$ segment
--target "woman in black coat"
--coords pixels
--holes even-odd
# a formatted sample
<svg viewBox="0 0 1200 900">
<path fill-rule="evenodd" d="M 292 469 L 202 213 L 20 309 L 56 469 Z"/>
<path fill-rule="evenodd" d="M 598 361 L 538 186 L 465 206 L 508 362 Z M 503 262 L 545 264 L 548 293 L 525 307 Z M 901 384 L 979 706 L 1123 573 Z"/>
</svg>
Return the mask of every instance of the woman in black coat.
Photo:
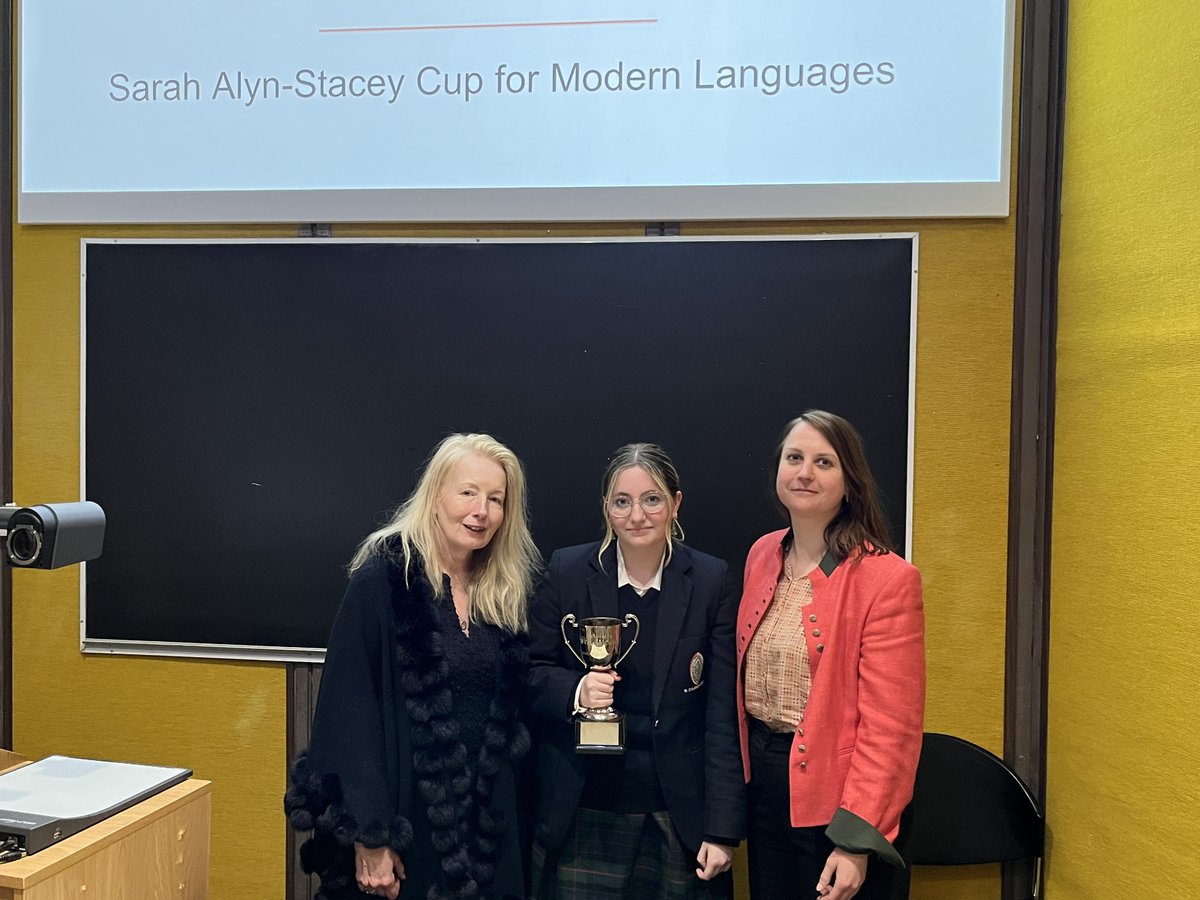
<svg viewBox="0 0 1200 900">
<path fill-rule="evenodd" d="M 451 435 L 435 449 L 416 489 L 389 523 L 365 539 L 351 564 L 351 579 L 330 636 L 309 749 L 295 763 L 285 804 L 295 828 L 315 831 L 301 849 L 303 868 L 321 875 L 321 899 L 377 895 L 394 900 L 404 885 L 406 898 L 523 898 L 524 878 L 518 846 L 515 763 L 529 748 L 529 737 L 518 716 L 528 668 L 522 637 L 536 551 L 528 531 L 523 468 L 513 452 L 486 435 Z"/>
<path fill-rule="evenodd" d="M 537 898 L 647 898 L 729 897 L 731 853 L 745 831 L 745 795 L 735 711 L 735 628 L 737 595 L 726 563 L 683 545 L 677 518 L 682 498 L 677 470 L 660 447 L 634 443 L 618 450 L 605 473 L 602 496 L 607 529 L 603 541 L 554 552 L 530 610 L 530 701 L 537 745 L 538 793 L 533 862 L 534 891 Z M 563 616 L 624 618 L 631 612 L 641 621 L 637 642 L 614 671 L 585 670 L 563 642 Z M 580 711 L 610 706 L 625 716 L 624 753 L 595 755 L 577 753 L 573 719 Z M 623 653 L 633 636 L 633 625 L 623 630 Z"/>
</svg>

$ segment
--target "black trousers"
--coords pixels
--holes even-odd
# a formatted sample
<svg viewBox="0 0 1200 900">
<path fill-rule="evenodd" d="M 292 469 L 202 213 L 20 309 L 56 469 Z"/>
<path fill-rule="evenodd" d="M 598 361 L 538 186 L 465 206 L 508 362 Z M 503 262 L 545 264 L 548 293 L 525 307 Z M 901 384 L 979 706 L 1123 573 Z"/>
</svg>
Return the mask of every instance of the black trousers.
<svg viewBox="0 0 1200 900">
<path fill-rule="evenodd" d="M 751 781 L 749 788 L 751 806 L 748 833 L 749 884 L 751 900 L 814 900 L 818 881 L 834 845 L 825 835 L 825 826 L 796 828 L 791 825 L 788 762 L 793 735 L 773 733 L 763 725 L 752 721 L 750 740 Z M 855 900 L 887 900 L 891 897 L 894 872 L 890 865 L 873 856 L 869 859 L 866 879 Z"/>
</svg>

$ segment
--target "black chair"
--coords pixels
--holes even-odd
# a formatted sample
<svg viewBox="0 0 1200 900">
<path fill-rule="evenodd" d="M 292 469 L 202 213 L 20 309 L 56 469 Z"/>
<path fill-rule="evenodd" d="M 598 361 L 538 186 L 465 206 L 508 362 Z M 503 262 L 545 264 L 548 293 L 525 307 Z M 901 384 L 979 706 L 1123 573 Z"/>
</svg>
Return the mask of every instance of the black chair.
<svg viewBox="0 0 1200 900">
<path fill-rule="evenodd" d="M 1004 761 L 987 750 L 968 741 L 941 733 L 925 733 L 915 781 L 913 801 L 902 819 L 897 847 L 908 868 L 897 872 L 894 900 L 908 900 L 911 865 L 973 865 L 1027 859 L 1033 861 L 1029 898 L 1037 898 L 1044 844 L 1044 817 L 1028 788 Z"/>
</svg>

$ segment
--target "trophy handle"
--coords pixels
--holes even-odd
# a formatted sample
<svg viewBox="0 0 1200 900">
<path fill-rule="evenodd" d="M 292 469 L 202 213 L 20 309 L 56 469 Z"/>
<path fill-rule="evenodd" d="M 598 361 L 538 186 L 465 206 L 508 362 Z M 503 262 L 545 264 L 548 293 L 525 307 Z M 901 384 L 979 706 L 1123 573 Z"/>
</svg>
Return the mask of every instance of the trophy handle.
<svg viewBox="0 0 1200 900">
<path fill-rule="evenodd" d="M 622 625 L 622 629 L 626 628 L 631 622 L 636 626 L 634 636 L 632 640 L 621 655 L 612 665 L 613 669 L 626 657 L 636 644 L 640 633 L 640 621 L 635 614 L 629 613 L 624 618 Z"/>
<path fill-rule="evenodd" d="M 575 627 L 578 631 L 578 626 L 576 617 L 572 612 L 563 617 L 560 623 L 560 629 L 565 645 L 568 650 L 585 668 L 589 668 L 588 664 L 572 646 L 565 630 L 568 623 Z"/>
</svg>

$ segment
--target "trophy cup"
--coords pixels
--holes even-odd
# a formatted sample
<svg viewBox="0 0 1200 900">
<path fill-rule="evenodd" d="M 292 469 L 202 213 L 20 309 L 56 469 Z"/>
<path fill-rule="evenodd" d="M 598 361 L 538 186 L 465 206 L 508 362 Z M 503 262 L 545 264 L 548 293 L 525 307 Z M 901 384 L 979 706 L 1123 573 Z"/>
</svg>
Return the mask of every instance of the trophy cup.
<svg viewBox="0 0 1200 900">
<path fill-rule="evenodd" d="M 584 618 L 578 623 L 574 614 L 566 614 L 561 621 L 560 628 L 567 649 L 588 669 L 614 669 L 635 646 L 640 632 L 640 621 L 630 612 L 623 620 L 607 617 Z M 576 749 L 577 753 L 623 754 L 624 720 L 620 713 L 609 706 L 605 708 L 584 710 L 576 719 Z M 634 637 L 624 652 L 618 657 L 622 630 L 631 623 L 635 625 Z M 582 657 L 572 646 L 566 631 L 568 623 L 577 629 L 583 652 Z"/>
</svg>

